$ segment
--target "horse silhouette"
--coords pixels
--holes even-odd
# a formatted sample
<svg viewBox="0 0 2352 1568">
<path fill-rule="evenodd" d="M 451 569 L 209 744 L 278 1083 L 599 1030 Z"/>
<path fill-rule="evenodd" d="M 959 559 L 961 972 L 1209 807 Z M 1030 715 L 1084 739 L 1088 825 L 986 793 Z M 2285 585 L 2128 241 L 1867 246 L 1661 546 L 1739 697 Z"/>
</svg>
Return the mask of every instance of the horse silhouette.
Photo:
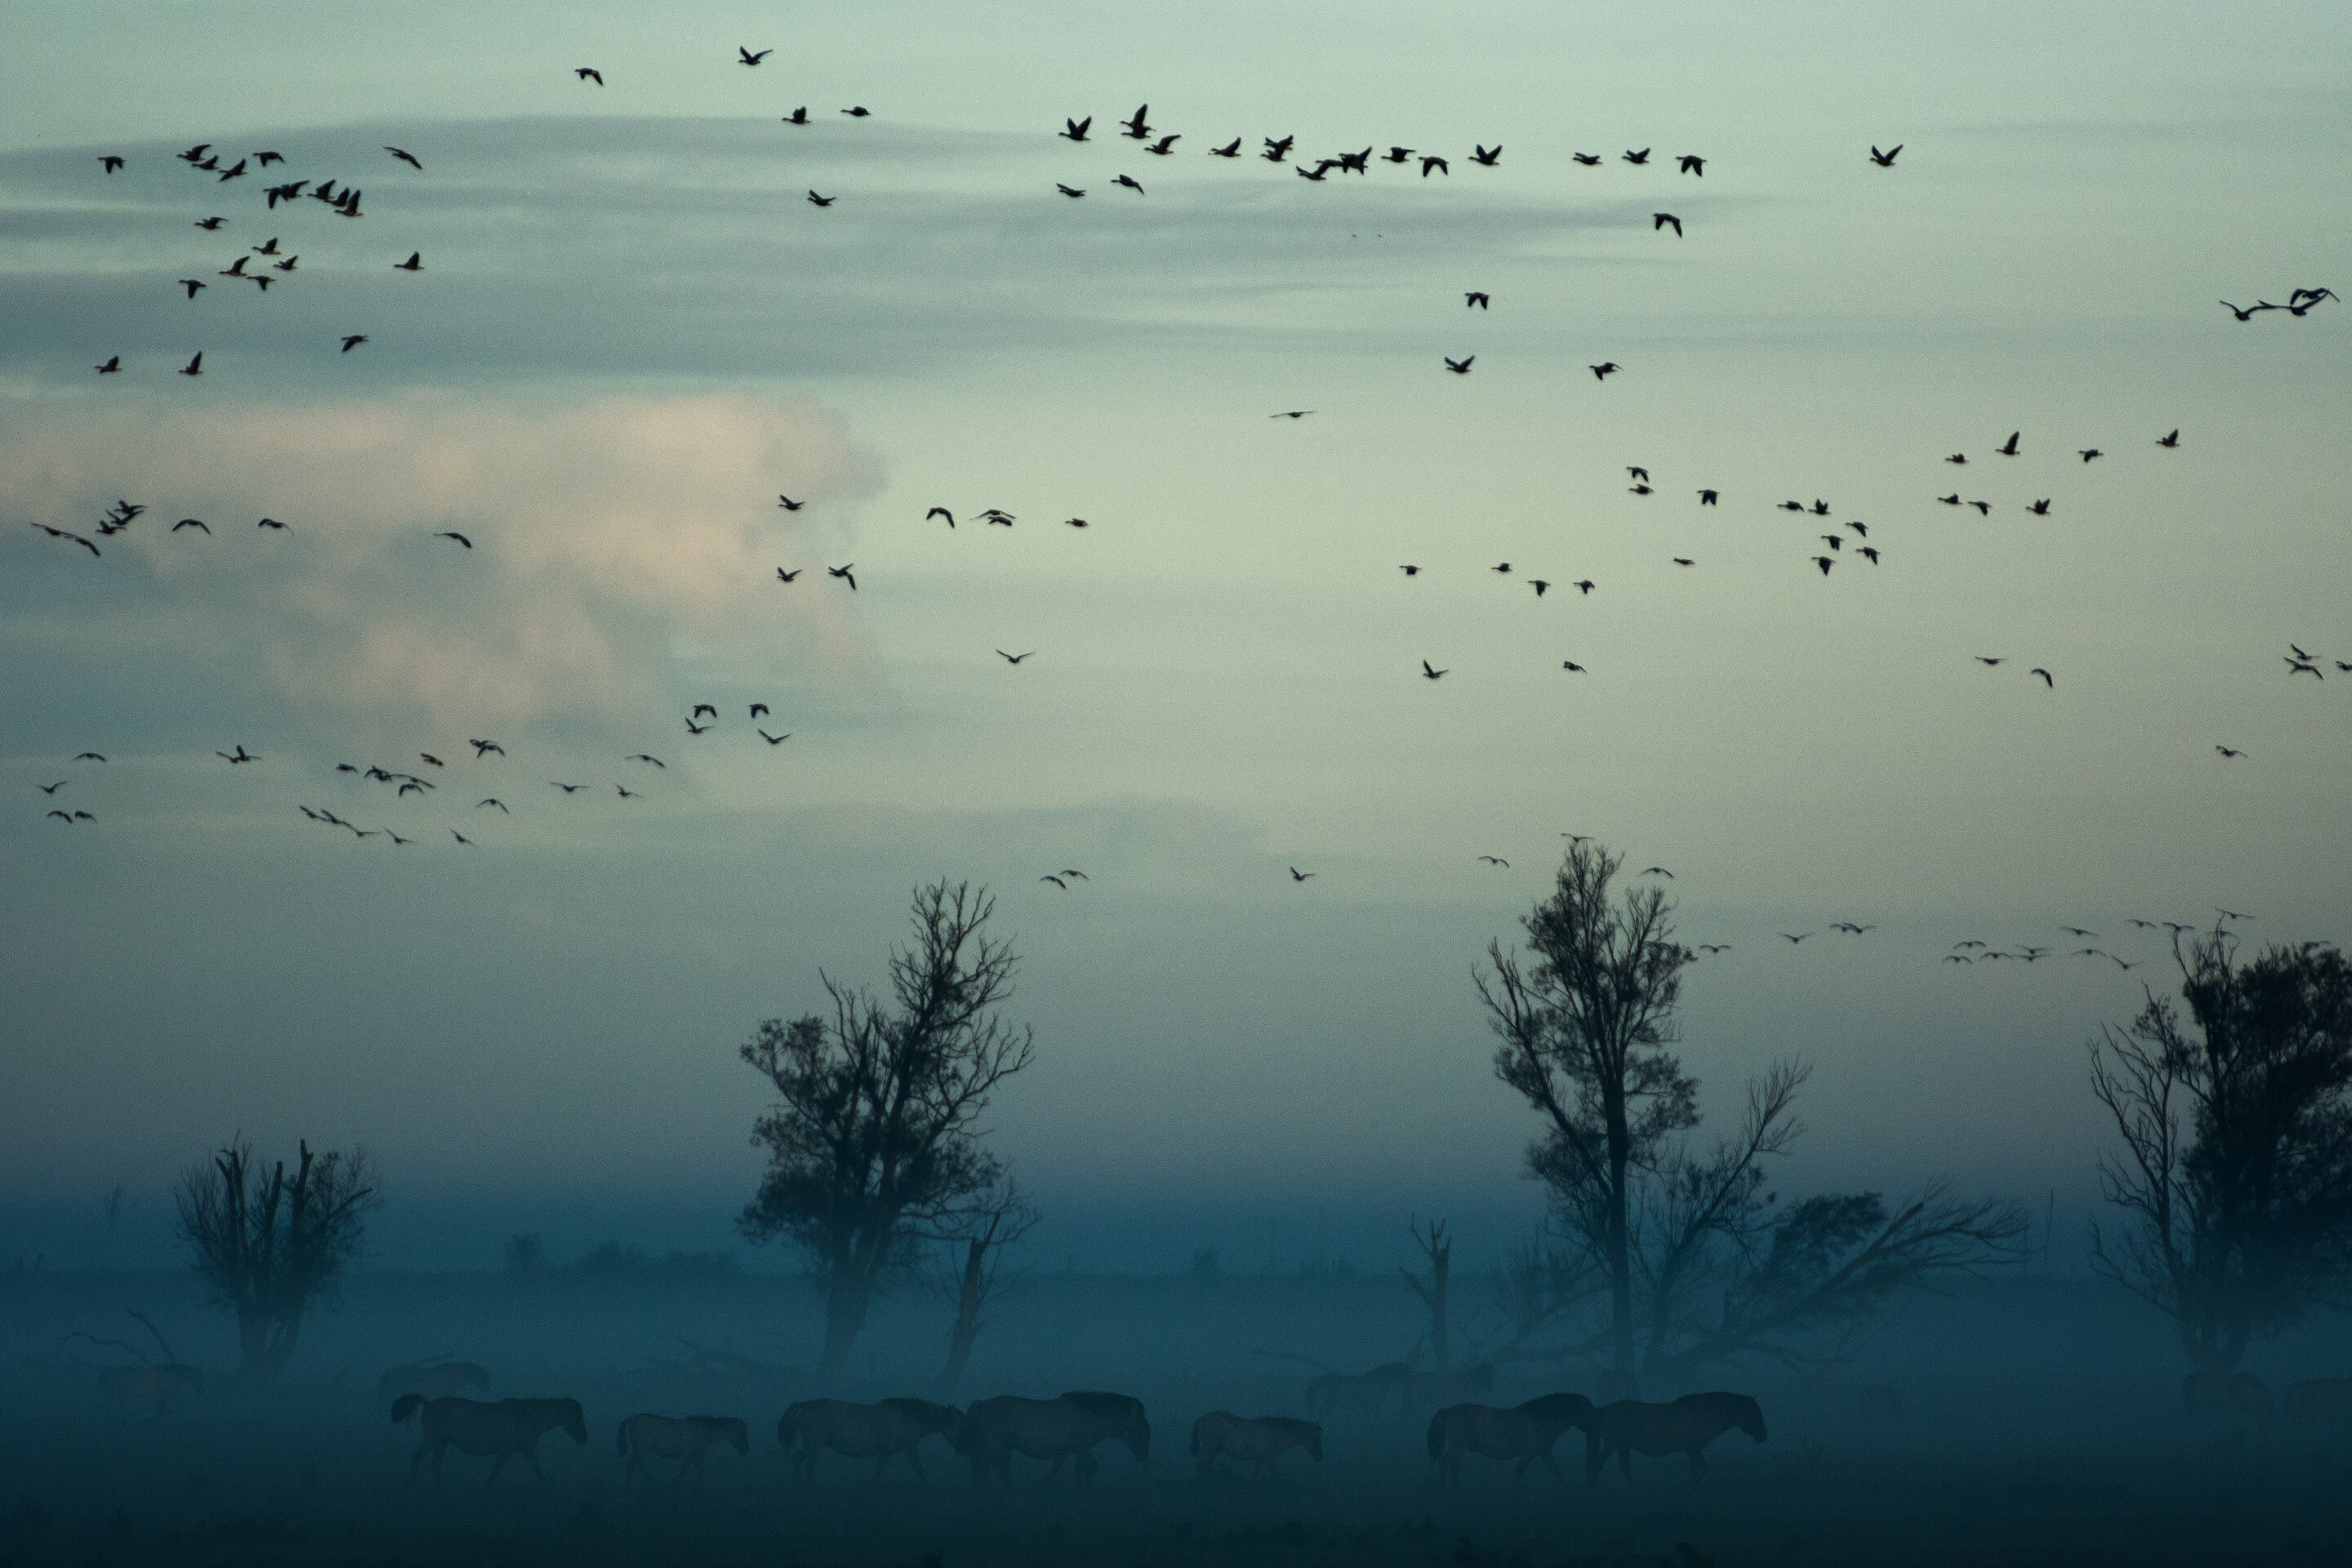
<svg viewBox="0 0 2352 1568">
<path fill-rule="evenodd" d="M 1512 1480 L 1521 1479 L 1531 1464 L 1539 1460 L 1557 1479 L 1566 1480 L 1553 1454 L 1559 1439 L 1570 1426 L 1590 1431 L 1595 1409 L 1591 1400 L 1581 1394 L 1562 1392 L 1540 1396 L 1505 1409 L 1471 1402 L 1454 1405 L 1435 1412 L 1427 1428 L 1427 1449 L 1443 1479 L 1458 1481 L 1464 1458 L 1472 1454 L 1500 1460 L 1517 1460 Z"/>
<path fill-rule="evenodd" d="M 1738 1428 L 1759 1444 L 1767 1440 L 1766 1426 L 1758 1402 L 1749 1395 L 1718 1392 L 1685 1395 L 1666 1405 L 1623 1400 L 1598 1407 L 1587 1426 L 1587 1481 L 1595 1481 L 1612 1455 L 1617 1458 L 1622 1474 L 1631 1482 L 1631 1456 L 1663 1457 L 1677 1453 L 1687 1455 L 1690 1478 L 1695 1484 L 1708 1472 L 1702 1450 L 1724 1432 Z"/>
<path fill-rule="evenodd" d="M 923 1438 L 936 1433 L 949 1438 L 951 1447 L 964 1417 L 952 1407 L 916 1398 L 889 1398 L 870 1405 L 824 1398 L 796 1403 L 785 1410 L 777 1426 L 778 1441 L 786 1449 L 792 1473 L 797 1478 L 812 1477 L 818 1456 L 828 1448 L 851 1458 L 876 1458 L 875 1476 L 879 1478 L 894 1456 L 903 1455 L 919 1478 L 924 1474 L 918 1451 Z"/>
<path fill-rule="evenodd" d="M 1072 1392 L 1046 1401 L 1008 1395 L 977 1401 L 970 1406 L 958 1432 L 957 1446 L 970 1459 L 976 1483 L 992 1475 L 1009 1485 L 1013 1455 L 1052 1461 L 1048 1480 L 1058 1477 L 1064 1462 L 1075 1459 L 1075 1476 L 1081 1485 L 1090 1482 L 1099 1468 L 1092 1450 L 1103 1441 L 1124 1442 L 1139 1464 L 1148 1465 L 1150 1431 L 1142 1404 L 1129 1395 L 1097 1392 Z"/>
<path fill-rule="evenodd" d="M 706 1449 L 721 1443 L 730 1444 L 739 1454 L 748 1455 L 748 1430 L 740 1418 L 702 1415 L 672 1418 L 655 1414 L 637 1414 L 622 1420 L 616 1433 L 617 1454 L 627 1459 L 625 1482 L 643 1473 L 651 1480 L 649 1458 L 658 1458 L 680 1462 L 673 1482 L 682 1482 L 690 1470 L 699 1483 L 704 1479 L 703 1461 Z"/>
<path fill-rule="evenodd" d="M 1323 1459 L 1322 1427 L 1314 1422 L 1282 1415 L 1244 1418 L 1219 1409 L 1197 1418 L 1191 1434 L 1190 1451 L 1196 1459 L 1200 1477 L 1210 1478 L 1220 1458 L 1252 1465 L 1252 1479 L 1271 1472 L 1278 1457 L 1292 1448 L 1304 1449 L 1318 1464 Z"/>
<path fill-rule="evenodd" d="M 453 1446 L 468 1454 L 494 1458 L 488 1479 L 494 1481 L 509 1458 L 520 1453 L 542 1482 L 547 1479 L 536 1457 L 536 1444 L 546 1432 L 562 1427 L 579 1444 L 586 1444 L 584 1415 L 579 1400 L 568 1398 L 507 1399 L 488 1404 L 454 1396 L 430 1398 L 414 1393 L 402 1394 L 391 1406 L 390 1419 L 396 1426 L 420 1411 L 421 1445 L 412 1459 L 409 1479 L 414 1484 L 419 1468 L 430 1458 L 436 1485 L 440 1483 L 446 1449 Z"/>
</svg>

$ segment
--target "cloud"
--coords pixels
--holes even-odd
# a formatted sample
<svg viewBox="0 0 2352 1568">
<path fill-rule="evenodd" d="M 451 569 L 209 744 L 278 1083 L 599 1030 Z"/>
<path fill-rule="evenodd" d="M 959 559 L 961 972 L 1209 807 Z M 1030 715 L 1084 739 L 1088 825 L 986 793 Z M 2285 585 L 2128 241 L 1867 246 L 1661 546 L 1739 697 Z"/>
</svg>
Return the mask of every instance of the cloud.
<svg viewBox="0 0 2352 1568">
<path fill-rule="evenodd" d="M 843 537 L 879 483 L 877 460 L 854 446 L 839 418 L 810 404 L 776 405 L 741 395 L 622 397 L 530 406 L 439 394 L 328 404 L 177 411 L 17 405 L 0 425 L 0 516 L 89 531 L 101 508 L 121 496 L 151 508 L 96 561 L 24 529 L 11 545 L 52 573 L 113 580 L 97 595 L 101 613 L 177 626 L 182 647 L 227 652 L 226 672 L 307 707 L 400 721 L 417 716 L 463 727 L 612 713 L 654 696 L 680 647 L 719 661 L 759 662 L 782 640 L 803 657 L 840 666 L 859 661 L 857 644 L 822 593 L 782 593 L 773 571 L 802 538 Z M 789 521 L 774 498 L 782 490 L 807 505 Z M 212 532 L 172 530 L 187 516 L 203 518 Z M 258 529 L 263 515 L 289 523 L 284 532 Z"/>
</svg>

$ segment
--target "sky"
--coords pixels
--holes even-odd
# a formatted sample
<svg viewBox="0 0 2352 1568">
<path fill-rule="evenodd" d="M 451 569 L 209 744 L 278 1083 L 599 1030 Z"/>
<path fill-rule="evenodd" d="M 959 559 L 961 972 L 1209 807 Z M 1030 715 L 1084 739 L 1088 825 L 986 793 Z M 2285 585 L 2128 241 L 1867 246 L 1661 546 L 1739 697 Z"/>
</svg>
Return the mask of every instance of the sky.
<svg viewBox="0 0 2352 1568">
<path fill-rule="evenodd" d="M 384 1260 L 483 1266 L 509 1233 L 719 1247 L 756 1180 L 759 1082 L 734 1054 L 761 1020 L 812 1009 L 823 973 L 877 983 L 915 885 L 943 876 L 992 888 L 1039 1059 L 998 1097 L 990 1136 L 1049 1215 L 1037 1247 L 1089 1267 L 1181 1268 L 1199 1245 L 1274 1266 L 1393 1252 L 1409 1214 L 1449 1213 L 1499 1247 L 1540 1212 L 1519 1163 L 1533 1120 L 1492 1077 L 1472 969 L 1545 891 L 1571 831 L 1669 870 L 1685 939 L 1721 944 L 1685 981 L 1683 1054 L 1720 1111 L 1775 1058 L 1815 1064 L 1791 1184 L 1906 1189 L 1940 1176 L 2087 1213 L 2099 1133 L 2084 1042 L 2168 984 L 2160 921 L 2242 910 L 2248 942 L 2352 939 L 2352 619 L 2340 456 L 2352 395 L 2342 302 L 2238 321 L 2224 309 L 2351 280 L 2352 19 L 2339 6 L 1379 5 L 362 6 L 31 3 L 0 2 L 0 1252 L 72 1256 L 118 1183 L 157 1241 L 174 1172 L 228 1136 L 370 1148 L 385 1174 Z M 1295 163 L 1400 143 L 1447 157 L 1306 181 Z M 226 183 L 173 156 L 195 142 L 285 162 Z M 264 187 L 327 178 L 364 191 L 357 220 Z M 1946 964 L 1971 939 L 2046 961 Z M 432 775 L 406 797 L 335 763 Z M 219 272 L 299 257 L 265 292 Z M 1117 134 L 1140 102 L 1169 155 Z M 415 838 L 357 840 L 298 805 Z M 119 498 L 148 509 L 122 533 L 93 531 Z"/>
</svg>

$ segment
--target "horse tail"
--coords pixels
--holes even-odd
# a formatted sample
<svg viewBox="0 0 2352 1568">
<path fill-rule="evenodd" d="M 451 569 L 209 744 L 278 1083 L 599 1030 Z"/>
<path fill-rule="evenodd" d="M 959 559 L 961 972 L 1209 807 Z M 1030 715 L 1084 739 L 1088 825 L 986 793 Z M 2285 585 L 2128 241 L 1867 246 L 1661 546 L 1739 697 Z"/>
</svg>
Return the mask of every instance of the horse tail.
<svg viewBox="0 0 2352 1568">
<path fill-rule="evenodd" d="M 424 1395 L 412 1392 L 401 1395 L 394 1401 L 391 1406 L 390 1418 L 392 1424 L 398 1425 L 404 1423 L 410 1415 L 419 1409 L 425 1403 Z"/>
<path fill-rule="evenodd" d="M 1426 1446 L 1431 1461 L 1435 1462 L 1442 1458 L 1446 1446 L 1447 1412 L 1442 1410 L 1432 1416 L 1427 1431 Z"/>
</svg>

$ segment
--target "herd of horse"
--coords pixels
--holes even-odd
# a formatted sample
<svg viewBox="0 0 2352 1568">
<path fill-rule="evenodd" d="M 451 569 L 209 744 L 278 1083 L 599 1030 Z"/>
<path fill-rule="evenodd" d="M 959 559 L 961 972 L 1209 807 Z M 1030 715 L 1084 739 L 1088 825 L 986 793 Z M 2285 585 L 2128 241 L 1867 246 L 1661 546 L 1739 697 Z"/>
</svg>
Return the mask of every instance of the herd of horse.
<svg viewBox="0 0 2352 1568">
<path fill-rule="evenodd" d="M 1506 1407 L 1448 1395 L 1491 1394 L 1494 1370 L 1429 1374 L 1392 1363 L 1362 1374 L 1320 1374 L 1307 1389 L 1309 1413 L 1352 1422 L 1380 1416 L 1394 1398 L 1402 1413 L 1434 1404 L 1426 1430 L 1427 1453 L 1441 1480 L 1457 1480 L 1469 1456 L 1515 1463 L 1514 1481 L 1538 1462 L 1564 1481 L 1554 1450 L 1568 1430 L 1584 1433 L 1586 1479 L 1595 1482 L 1612 1458 L 1630 1483 L 1632 1458 L 1685 1456 L 1694 1483 L 1708 1473 L 1703 1450 L 1733 1429 L 1762 1444 L 1767 1431 L 1759 1402 L 1739 1393 L 1697 1394 L 1660 1405 L 1622 1398 L 1601 1405 L 1579 1393 L 1553 1393 Z M 793 1478 L 811 1479 L 824 1453 L 872 1461 L 877 1479 L 899 1458 L 921 1479 L 921 1447 L 935 1436 L 969 1464 L 973 1480 L 1011 1483 L 1014 1457 L 1047 1463 L 1049 1482 L 1069 1466 L 1081 1485 L 1098 1473 L 1097 1447 L 1115 1443 L 1148 1466 L 1152 1431 L 1142 1402 L 1123 1394 L 1079 1391 L 1044 1400 L 1005 1394 L 961 1407 L 908 1396 L 864 1404 L 824 1397 L 793 1404 L 775 1428 Z M 408 1471 L 413 1483 L 429 1461 L 437 1484 L 448 1449 L 491 1459 L 490 1479 L 518 1456 L 543 1480 L 536 1451 L 541 1438 L 559 1428 L 583 1446 L 588 1438 L 583 1407 L 576 1398 L 469 1398 L 488 1389 L 488 1370 L 470 1363 L 437 1361 L 393 1368 L 379 1381 L 378 1394 L 395 1426 L 415 1418 L 422 1437 Z M 1203 1479 L 1228 1464 L 1264 1477 L 1292 1449 L 1323 1459 L 1325 1426 L 1319 1420 L 1287 1416 L 1244 1417 L 1218 1409 L 1194 1421 L 1188 1448 Z M 706 1452 L 722 1444 L 748 1456 L 749 1428 L 736 1416 L 644 1415 L 623 1419 L 615 1434 L 627 1480 L 653 1479 L 652 1461 L 675 1463 L 674 1482 L 700 1478 Z"/>
</svg>

